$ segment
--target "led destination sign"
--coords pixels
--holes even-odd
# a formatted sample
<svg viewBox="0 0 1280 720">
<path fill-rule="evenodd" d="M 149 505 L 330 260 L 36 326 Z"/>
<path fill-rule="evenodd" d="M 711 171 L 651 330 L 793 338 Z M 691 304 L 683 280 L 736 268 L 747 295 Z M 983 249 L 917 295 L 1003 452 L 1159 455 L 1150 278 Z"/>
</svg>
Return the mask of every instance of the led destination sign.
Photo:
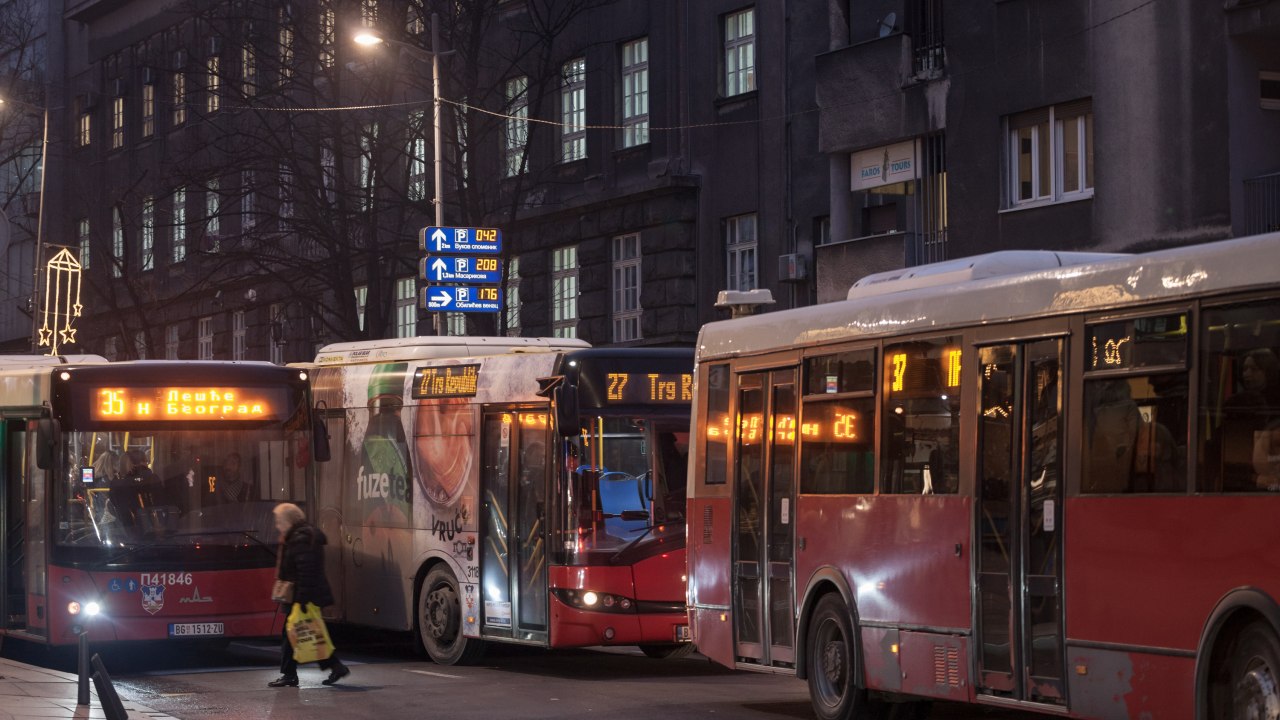
<svg viewBox="0 0 1280 720">
<path fill-rule="evenodd" d="M 411 398 L 418 399 L 464 397 L 474 397 L 477 393 L 479 364 L 466 364 L 431 367 L 423 367 L 415 369 Z"/>
<path fill-rule="evenodd" d="M 91 400 L 89 413 L 90 421 L 245 421 L 281 420 L 285 411 L 284 390 L 223 386 L 179 387 L 133 386 L 92 387 L 88 391 Z"/>
<path fill-rule="evenodd" d="M 639 403 L 690 403 L 692 398 L 692 373 L 636 373 L 608 373 L 606 377 L 607 383 L 606 401 L 610 403 L 632 404 Z"/>
</svg>

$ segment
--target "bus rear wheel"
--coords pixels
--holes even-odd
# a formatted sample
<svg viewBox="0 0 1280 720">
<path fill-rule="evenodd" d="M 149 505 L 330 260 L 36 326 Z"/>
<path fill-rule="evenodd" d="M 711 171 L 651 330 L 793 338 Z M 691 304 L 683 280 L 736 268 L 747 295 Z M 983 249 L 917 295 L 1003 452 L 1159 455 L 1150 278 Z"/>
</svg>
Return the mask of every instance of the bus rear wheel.
<svg viewBox="0 0 1280 720">
<path fill-rule="evenodd" d="M 669 644 L 643 644 L 638 646 L 641 651 L 648 657 L 656 659 L 676 659 L 685 657 L 691 654 L 695 649 L 693 643 L 671 643 Z"/>
<path fill-rule="evenodd" d="M 809 692 L 814 713 L 821 720 L 849 720 L 864 715 L 867 709 L 866 692 L 859 687 L 855 673 L 857 645 L 848 611 L 838 593 L 829 593 L 821 598 L 816 605 L 810 620 L 806 645 Z"/>
<path fill-rule="evenodd" d="M 1271 720 L 1280 716 L 1280 640 L 1267 622 L 1256 621 L 1243 628 L 1237 638 L 1231 656 L 1229 667 L 1229 705 L 1226 716 L 1238 720 Z"/>
<path fill-rule="evenodd" d="M 417 627 L 419 639 L 426 653 L 435 663 L 443 665 L 463 665 L 473 663 L 480 658 L 484 650 L 482 641 L 464 637 L 462 630 L 462 614 L 459 587 L 455 576 L 445 565 L 437 565 L 426 574 L 419 589 L 418 600 Z"/>
</svg>

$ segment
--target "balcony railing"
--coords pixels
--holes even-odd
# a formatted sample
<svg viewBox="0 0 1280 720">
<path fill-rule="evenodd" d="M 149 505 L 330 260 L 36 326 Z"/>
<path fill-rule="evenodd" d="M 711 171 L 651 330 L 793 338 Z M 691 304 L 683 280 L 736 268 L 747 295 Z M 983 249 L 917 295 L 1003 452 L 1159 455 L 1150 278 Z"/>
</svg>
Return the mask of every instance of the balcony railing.
<svg viewBox="0 0 1280 720">
<path fill-rule="evenodd" d="M 1245 234 L 1249 235 L 1280 231 L 1280 173 L 1270 174 L 1244 180 L 1245 215 L 1244 220 Z"/>
</svg>

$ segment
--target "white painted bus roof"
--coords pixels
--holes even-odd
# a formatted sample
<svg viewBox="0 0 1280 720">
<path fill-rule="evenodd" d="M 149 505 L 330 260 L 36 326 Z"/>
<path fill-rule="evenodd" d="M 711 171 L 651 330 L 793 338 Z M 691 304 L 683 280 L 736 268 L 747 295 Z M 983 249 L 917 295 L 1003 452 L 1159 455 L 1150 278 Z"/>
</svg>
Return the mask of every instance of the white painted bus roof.
<svg viewBox="0 0 1280 720">
<path fill-rule="evenodd" d="M 591 347 L 587 342 L 578 339 L 541 337 L 536 338 L 460 336 L 426 336 L 419 337 L 336 343 L 322 347 L 318 352 L 313 365 L 326 365 L 423 360 L 441 358 L 460 358 L 513 353 L 546 352 L 573 350 Z"/>
<path fill-rule="evenodd" d="M 58 356 L 36 355 L 0 355 L 0 371 L 43 368 L 65 365 L 100 364 L 108 362 L 106 358 L 98 355 L 62 355 Z"/>
<path fill-rule="evenodd" d="M 1144 304 L 1236 289 L 1274 287 L 1280 280 L 1280 233 L 1267 234 L 1047 269 L 918 288 L 710 323 L 699 332 L 697 361 L 761 353 L 784 348 L 812 346 L 842 340 L 915 332 Z"/>
<path fill-rule="evenodd" d="M 847 300 L 940 285 L 948 285 L 994 277 L 1024 273 L 1066 266 L 1102 262 L 1131 256 L 1125 254 L 1040 251 L 1001 251 L 986 254 L 870 274 L 856 281 L 847 292 Z"/>
</svg>

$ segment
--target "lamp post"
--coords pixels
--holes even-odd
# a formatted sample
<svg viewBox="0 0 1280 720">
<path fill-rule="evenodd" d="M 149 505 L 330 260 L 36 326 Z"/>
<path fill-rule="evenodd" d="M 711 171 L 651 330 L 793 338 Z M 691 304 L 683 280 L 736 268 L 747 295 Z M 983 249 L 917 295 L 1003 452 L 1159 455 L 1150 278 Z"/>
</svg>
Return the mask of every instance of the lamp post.
<svg viewBox="0 0 1280 720">
<path fill-rule="evenodd" d="M 443 227 L 441 126 L 440 74 L 439 59 L 441 55 L 451 54 L 455 51 L 439 51 L 439 14 L 434 12 L 430 16 L 431 50 L 425 50 L 414 45 L 397 40 L 382 37 L 366 31 L 358 34 L 353 38 L 356 43 L 365 46 L 375 46 L 383 43 L 405 48 L 411 51 L 425 53 L 430 56 L 432 65 L 433 133 L 433 187 L 434 223 L 436 227 Z M 433 313 L 433 330 L 436 335 L 442 335 L 440 313 Z"/>
<path fill-rule="evenodd" d="M 38 309 L 39 299 L 39 281 L 44 243 L 43 242 L 43 213 L 45 202 L 45 180 L 47 173 L 47 163 L 49 112 L 47 107 L 39 107 L 18 101 L 13 102 L 41 110 L 43 115 L 41 146 L 39 200 L 37 212 L 37 225 L 33 255 L 33 283 L 30 308 L 32 316 L 31 346 L 33 352 L 39 352 L 38 330 L 40 313 Z M 7 104 L 5 98 L 0 98 L 0 105 Z M 9 225 L 7 215 L 5 224 Z"/>
</svg>

